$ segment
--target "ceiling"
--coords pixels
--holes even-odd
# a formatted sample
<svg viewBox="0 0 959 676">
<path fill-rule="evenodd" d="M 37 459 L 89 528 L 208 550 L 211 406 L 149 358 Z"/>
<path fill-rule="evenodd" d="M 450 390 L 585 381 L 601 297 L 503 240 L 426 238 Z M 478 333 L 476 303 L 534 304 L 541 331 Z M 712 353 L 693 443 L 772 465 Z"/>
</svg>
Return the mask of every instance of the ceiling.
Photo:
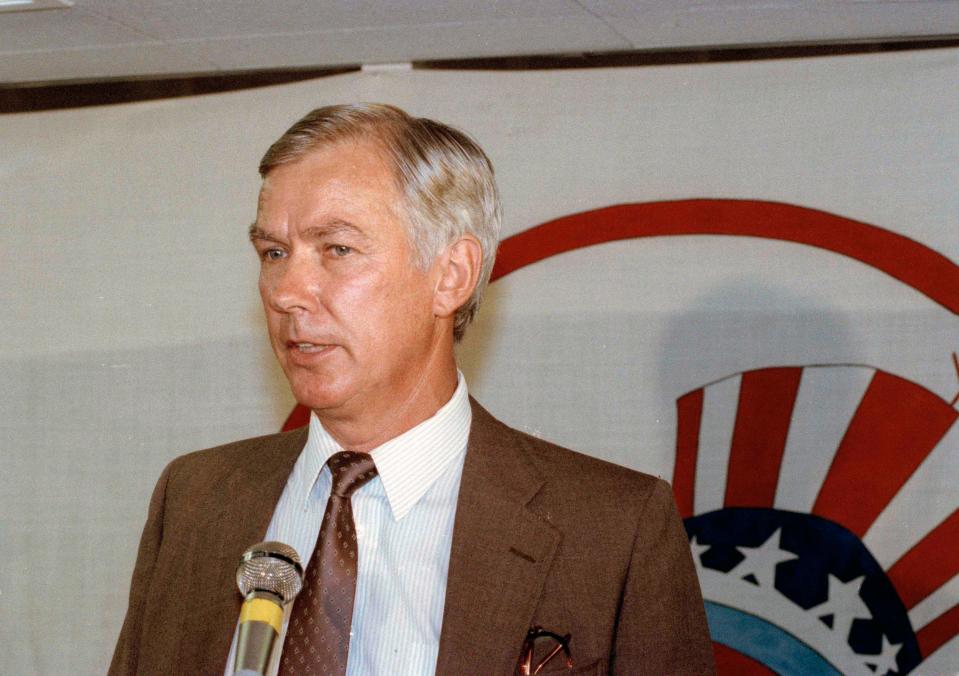
<svg viewBox="0 0 959 676">
<path fill-rule="evenodd" d="M 303 0 L 74 0 L 68 8 L 27 11 L 0 11 L 0 84 L 47 82 L 222 73 L 266 69 L 313 68 L 453 59 L 735 46 L 952 38 L 959 36 L 959 0 L 388 0 L 313 1 Z"/>
</svg>

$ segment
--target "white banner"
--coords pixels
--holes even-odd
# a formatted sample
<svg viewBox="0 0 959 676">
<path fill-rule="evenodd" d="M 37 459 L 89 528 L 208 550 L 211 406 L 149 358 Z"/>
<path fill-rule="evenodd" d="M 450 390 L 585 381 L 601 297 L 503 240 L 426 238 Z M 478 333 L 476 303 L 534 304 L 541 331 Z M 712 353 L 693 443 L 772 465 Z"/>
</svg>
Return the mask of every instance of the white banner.
<svg viewBox="0 0 959 676">
<path fill-rule="evenodd" d="M 0 628 L 10 673 L 100 673 L 106 669 L 125 609 L 129 578 L 150 491 L 164 464 L 183 452 L 278 429 L 294 405 L 269 352 L 256 293 L 256 259 L 244 237 L 254 216 L 260 154 L 293 121 L 319 104 L 382 100 L 470 131 L 493 158 L 504 199 L 507 235 L 487 302 L 458 353 L 472 393 L 504 421 L 545 438 L 671 480 L 691 535 L 721 669 L 729 673 L 755 662 L 780 673 L 954 673 L 959 670 L 959 427 L 956 423 L 959 334 L 959 49 L 841 57 L 581 71 L 360 73 L 231 94 L 0 117 L 0 296 L 4 309 L 0 334 L 0 539 L 7 554 L 0 561 Z"/>
</svg>

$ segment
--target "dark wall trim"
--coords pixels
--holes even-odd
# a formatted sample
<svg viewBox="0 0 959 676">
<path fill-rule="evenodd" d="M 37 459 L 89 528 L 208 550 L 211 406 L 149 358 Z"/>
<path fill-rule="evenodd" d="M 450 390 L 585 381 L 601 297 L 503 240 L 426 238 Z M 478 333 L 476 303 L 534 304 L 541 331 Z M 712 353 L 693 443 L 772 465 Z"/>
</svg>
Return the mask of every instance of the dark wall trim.
<svg viewBox="0 0 959 676">
<path fill-rule="evenodd" d="M 359 64 L 334 68 L 267 70 L 148 78 L 0 85 L 0 113 L 20 113 L 115 104 L 240 90 L 326 77 L 359 70 Z M 959 47 L 959 37 L 948 36 L 934 39 L 791 45 L 770 45 L 735 47 L 521 56 L 422 61 L 413 62 L 413 68 L 437 70 L 530 70 L 629 67 L 834 56 Z"/>
<path fill-rule="evenodd" d="M 210 75 L 204 74 L 171 77 L 68 82 L 55 84 L 37 84 L 0 87 L 0 113 L 17 113 L 76 108 L 199 95 L 240 90 L 307 80 L 354 71 L 357 67 L 274 71 L 270 70 Z"/>
<path fill-rule="evenodd" d="M 875 41 L 782 45 L 760 45 L 672 50 L 654 50 L 535 56 L 525 56 L 416 62 L 415 67 L 435 69 L 482 70 L 527 70 L 625 67 L 728 62 L 835 56 L 959 47 L 959 36 L 939 39 L 888 41 Z"/>
</svg>

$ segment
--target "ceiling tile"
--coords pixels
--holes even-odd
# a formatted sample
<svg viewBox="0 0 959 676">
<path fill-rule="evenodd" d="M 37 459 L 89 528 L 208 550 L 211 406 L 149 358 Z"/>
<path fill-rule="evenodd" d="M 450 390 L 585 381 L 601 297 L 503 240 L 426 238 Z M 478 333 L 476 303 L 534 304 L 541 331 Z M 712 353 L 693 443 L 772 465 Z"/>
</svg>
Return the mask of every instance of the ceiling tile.
<svg viewBox="0 0 959 676">
<path fill-rule="evenodd" d="M 754 2 L 740 0 L 688 1 L 681 3 L 647 2 L 630 2 L 626 0 L 580 0 L 590 11 L 607 20 L 637 49 L 687 47 L 718 45 L 790 43 L 954 35 L 959 34 L 959 0 L 944 0 L 896 2 L 807 2 L 795 0 L 777 0 Z"/>
<path fill-rule="evenodd" d="M 557 18 L 401 27 L 349 30 L 279 36 L 266 36 L 177 43 L 178 49 L 187 50 L 228 70 L 248 68 L 253 64 L 271 68 L 367 63 L 527 54 L 621 50 L 629 45 L 601 22 L 591 18 Z"/>
<path fill-rule="evenodd" d="M 418 0 L 323 2 L 300 0 L 207 0 L 203 2 L 191 2 L 183 0 L 128 0 L 120 4 L 113 0 L 78 0 L 84 7 L 155 36 L 168 40 L 194 39 L 293 33 L 376 27 L 382 27 L 506 19 L 543 19 L 572 16 L 586 17 L 589 13 L 573 0 L 500 0 L 492 2 L 477 2 L 473 0 L 424 1 Z"/>
<path fill-rule="evenodd" d="M 0 54 L 39 49 L 56 49 L 90 47 L 124 44 L 143 41 L 143 35 L 98 16 L 87 13 L 74 7 L 66 10 L 52 10 L 0 13 Z"/>
<path fill-rule="evenodd" d="M 169 74 L 194 73 L 211 70 L 212 66 L 194 56 L 161 44 L 146 44 L 133 46 L 126 45 L 82 50 L 60 50 L 25 52 L 4 55 L 0 60 L 0 82 L 29 82 L 96 79 Z"/>
<path fill-rule="evenodd" d="M 606 51 L 880 39 L 959 35 L 959 0 L 490 0 L 416 0 L 325 2 L 314 0 L 79 0 L 68 10 L 0 14 L 0 82 L 198 73 L 211 71 L 295 67 L 323 67 L 347 64 Z"/>
</svg>

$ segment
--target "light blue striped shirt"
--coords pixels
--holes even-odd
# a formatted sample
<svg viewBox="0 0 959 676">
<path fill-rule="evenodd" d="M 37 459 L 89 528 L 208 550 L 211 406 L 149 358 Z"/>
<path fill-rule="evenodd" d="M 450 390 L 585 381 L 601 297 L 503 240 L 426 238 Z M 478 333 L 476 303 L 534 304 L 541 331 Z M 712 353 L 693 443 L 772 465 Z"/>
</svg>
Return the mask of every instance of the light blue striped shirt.
<svg viewBox="0 0 959 676">
<path fill-rule="evenodd" d="M 347 674 L 352 675 L 427 675 L 435 672 L 444 605 L 455 508 L 472 416 L 465 381 L 459 373 L 457 387 L 450 400 L 431 418 L 371 451 L 379 475 L 356 491 L 352 500 L 358 543 L 358 575 Z M 266 539 L 284 542 L 295 548 L 306 566 L 310 561 L 331 489 L 331 479 L 325 461 L 342 449 L 312 414 L 307 443 L 291 473 L 268 528 Z M 275 671 L 284 636 L 280 635 L 272 664 Z M 235 638 L 225 673 L 232 674 Z M 291 605 L 286 611 L 284 633 Z"/>
</svg>

